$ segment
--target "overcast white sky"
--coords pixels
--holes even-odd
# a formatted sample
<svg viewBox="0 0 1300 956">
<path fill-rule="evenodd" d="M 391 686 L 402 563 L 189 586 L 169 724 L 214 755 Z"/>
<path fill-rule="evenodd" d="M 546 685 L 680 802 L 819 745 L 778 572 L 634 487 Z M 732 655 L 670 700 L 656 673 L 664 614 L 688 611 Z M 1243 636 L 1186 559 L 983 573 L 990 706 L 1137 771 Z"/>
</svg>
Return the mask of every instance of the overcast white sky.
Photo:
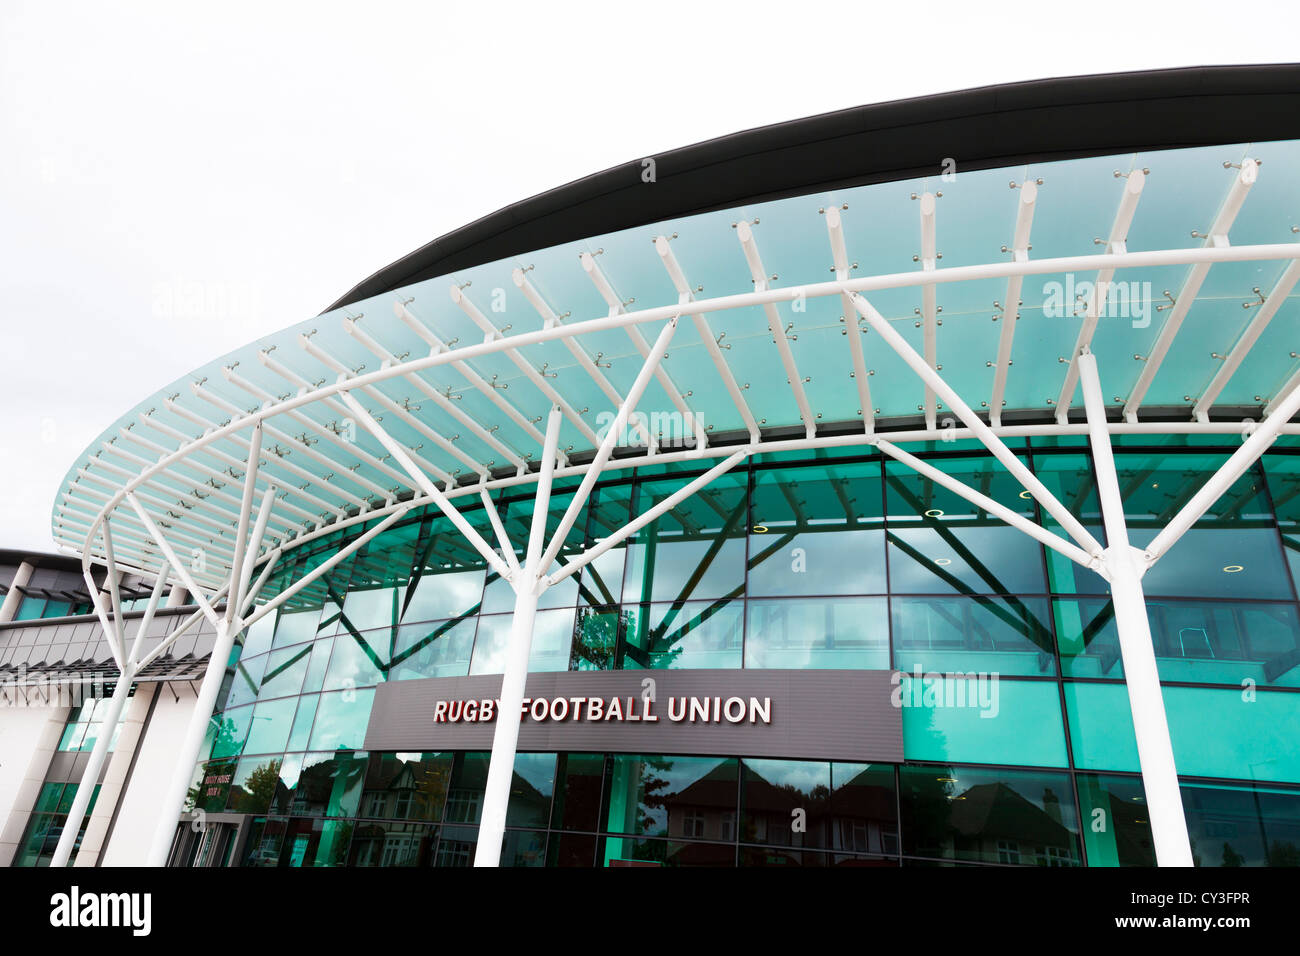
<svg viewBox="0 0 1300 956">
<path fill-rule="evenodd" d="M 1297 4 L 1259 0 L 1243 9 L 1219 2 L 965 3 L 738 3 L 695 2 L 474 4 L 373 2 L 59 3 L 0 0 L 0 311 L 4 340 L 0 395 L 0 547 L 50 550 L 49 515 L 58 484 L 74 458 L 102 429 L 142 398 L 225 351 L 317 313 L 362 278 L 427 241 L 499 207 L 615 164 L 730 132 L 852 105 L 1047 76 L 1224 63 L 1281 62 L 1297 59 Z M 202 290 L 210 315 L 168 312 L 167 297 Z"/>
</svg>

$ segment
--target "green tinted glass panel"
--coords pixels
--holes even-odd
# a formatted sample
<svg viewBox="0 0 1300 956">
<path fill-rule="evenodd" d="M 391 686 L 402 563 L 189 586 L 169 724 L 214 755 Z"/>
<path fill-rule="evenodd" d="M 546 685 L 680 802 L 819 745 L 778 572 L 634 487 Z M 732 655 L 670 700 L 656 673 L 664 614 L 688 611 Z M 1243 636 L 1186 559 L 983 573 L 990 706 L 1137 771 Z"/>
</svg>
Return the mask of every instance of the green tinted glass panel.
<svg viewBox="0 0 1300 956">
<path fill-rule="evenodd" d="M 300 751 L 306 749 L 320 695 L 306 695 L 298 699 L 298 707 L 286 749 Z"/>
<path fill-rule="evenodd" d="M 356 690 L 321 694 L 310 739 L 310 749 L 354 749 L 362 746 L 375 691 L 371 688 Z"/>
<path fill-rule="evenodd" d="M 476 618 L 470 618 L 403 625 L 398 630 L 389 678 L 396 680 L 430 677 L 464 676 L 468 674 L 477 624 Z"/>
<path fill-rule="evenodd" d="M 711 602 L 700 601 L 677 604 L 655 604 L 627 609 L 626 647 L 622 665 L 624 669 L 739 668 L 742 662 L 744 605 L 742 600 L 719 599 Z"/>
<path fill-rule="evenodd" d="M 1074 866 L 1082 864 L 1076 810 L 1069 775 L 1060 773 L 940 766 L 936 767 L 903 767 L 900 771 L 903 853 L 916 856 L 1011 865 Z"/>
<path fill-rule="evenodd" d="M 828 847 L 831 838 L 830 829 L 831 766 L 829 762 L 743 759 L 741 763 L 740 814 L 739 838 L 741 842 L 800 847 Z M 706 819 L 697 816 L 695 828 L 704 837 L 709 829 Z M 717 833 L 714 838 L 727 834 Z"/>
<path fill-rule="evenodd" d="M 273 646 L 278 647 L 300 643 L 310 640 L 316 635 L 317 627 L 321 620 L 321 610 L 315 610 L 288 612 L 281 611 L 275 630 Z"/>
<path fill-rule="evenodd" d="M 253 708 L 252 723 L 243 750 L 249 754 L 278 754 L 284 751 L 290 735 L 298 703 L 298 699 L 290 697 L 258 704 Z"/>
<path fill-rule="evenodd" d="M 842 599 L 821 599 L 753 600 L 749 602 L 744 661 L 747 668 L 778 668 L 876 669 L 889 667 L 887 602 L 885 598 Z"/>
<path fill-rule="evenodd" d="M 556 770 L 556 755 L 552 753 L 522 753 L 516 755 L 512 777 L 507 815 L 507 826 L 532 827 L 546 827 L 550 817 Z"/>
<path fill-rule="evenodd" d="M 1131 712 L 1125 685 L 1108 683 L 1065 683 L 1064 690 L 1074 763 L 1077 768 L 1101 770 L 1139 770 L 1137 751 L 1132 727 Z"/>
<path fill-rule="evenodd" d="M 408 594 L 406 607 L 402 619 L 403 623 L 413 623 L 451 619 L 474 611 L 481 601 L 484 585 L 484 571 L 468 571 L 424 574 Z"/>
<path fill-rule="evenodd" d="M 577 613 L 577 619 L 569 666 L 569 670 L 607 670 L 615 667 L 619 635 L 625 624 L 625 619 L 633 615 L 629 610 L 626 615 L 620 609 L 579 606 Z"/>
<path fill-rule="evenodd" d="M 676 836 L 699 832 L 698 819 L 705 818 L 705 831 L 716 837 L 729 829 L 733 840 L 738 799 L 738 766 L 736 760 L 708 757 L 648 756 L 618 755 L 613 758 L 614 766 L 610 787 L 607 827 L 610 832 L 640 835 Z"/>
<path fill-rule="evenodd" d="M 295 797 L 291 812 L 298 815 L 356 816 L 369 758 L 365 752 L 351 753 L 314 753 L 305 755 L 297 781 Z"/>
<path fill-rule="evenodd" d="M 1040 594 L 1046 590 L 1041 546 L 1019 531 L 1006 525 L 954 525 L 939 519 L 926 526 L 893 528 L 888 532 L 891 591 L 896 594 L 962 593 L 967 594 Z"/>
<path fill-rule="evenodd" d="M 348 853 L 348 865 L 355 867 L 424 867 L 432 865 L 438 828 L 423 824 L 401 823 L 382 823 L 367 821 L 356 824 Z"/>
<path fill-rule="evenodd" d="M 235 756 L 239 754 L 251 727 L 253 707 L 246 706 L 227 711 L 215 718 L 218 725 L 216 737 L 212 749 L 212 754 L 214 758 Z"/>
<path fill-rule="evenodd" d="M 1067 766 L 1067 758 L 1059 697 L 1056 682 L 1001 680 L 995 674 L 961 678 L 903 676 L 896 696 L 902 705 L 904 752 L 908 760 L 1011 764 L 1038 766 Z"/>
<path fill-rule="evenodd" d="M 231 785 L 227 807 L 228 812 L 253 813 L 266 812 L 270 807 L 279 787 L 281 759 L 268 757 L 245 757 L 239 762 Z"/>
<path fill-rule="evenodd" d="M 1083 833 L 1089 866 L 1154 866 L 1156 862 L 1144 790 L 1140 777 L 1078 774 L 1076 778 L 1082 818 L 1085 822 Z"/>
<path fill-rule="evenodd" d="M 537 611 L 535 618 L 533 639 L 529 660 L 529 670 L 535 672 L 568 670 L 573 639 L 574 609 Z M 513 615 L 488 615 L 480 619 L 470 669 L 470 674 L 495 674 L 504 672 L 505 658 Z"/>
<path fill-rule="evenodd" d="M 338 634 L 334 639 L 333 651 L 326 675 L 323 690 L 333 690 L 344 688 L 372 686 L 387 679 L 387 670 L 392 632 L 386 629 L 364 633 L 346 632 Z"/>
<path fill-rule="evenodd" d="M 317 639 L 313 644 L 311 656 L 302 689 L 302 693 L 314 693 L 322 689 L 328 664 L 332 654 L 333 638 Z"/>
<path fill-rule="evenodd" d="M 892 598 L 891 603 L 894 666 L 905 671 L 979 671 L 1003 674 L 1041 676 L 1056 673 L 1046 599 L 1009 597 L 936 597 Z"/>
<path fill-rule="evenodd" d="M 309 668 L 313 650 L 313 645 L 286 648 L 275 652 L 268 656 L 266 667 L 262 677 L 259 699 L 263 700 L 294 695 L 301 691 L 304 678 Z"/>
<path fill-rule="evenodd" d="M 1053 604 L 1062 674 L 1067 677 L 1088 678 L 1123 678 L 1123 667 L 1113 609 L 1108 598 L 1083 598 L 1076 600 L 1055 600 Z"/>
<path fill-rule="evenodd" d="M 440 819 L 446 799 L 453 763 L 452 754 L 427 753 L 423 754 L 371 754 L 361 798 L 359 816 L 369 818 L 435 821 Z"/>
<path fill-rule="evenodd" d="M 604 756 L 585 754 L 560 754 L 557 775 L 558 779 L 552 811 L 551 825 L 553 829 L 593 831 L 598 830 L 604 766 Z"/>
</svg>

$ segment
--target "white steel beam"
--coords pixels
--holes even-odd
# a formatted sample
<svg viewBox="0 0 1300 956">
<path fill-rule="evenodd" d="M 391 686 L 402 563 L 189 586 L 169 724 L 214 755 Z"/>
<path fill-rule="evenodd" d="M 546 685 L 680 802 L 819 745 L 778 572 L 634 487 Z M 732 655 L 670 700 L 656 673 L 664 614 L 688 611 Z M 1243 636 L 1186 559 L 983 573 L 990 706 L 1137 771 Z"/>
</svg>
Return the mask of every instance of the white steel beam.
<svg viewBox="0 0 1300 956">
<path fill-rule="evenodd" d="M 1146 359 L 1141 372 L 1124 406 L 1125 419 L 1136 422 L 1140 407 L 1189 310 L 1198 295 L 1213 259 L 1194 262 Z M 1259 163 L 1249 158 L 1242 161 L 1214 222 L 1203 239 L 1202 249 L 1229 249 L 1228 232 L 1258 175 Z"/>
<path fill-rule="evenodd" d="M 378 440 L 408 474 L 413 487 L 422 490 L 452 522 L 460 532 L 499 575 L 511 582 L 515 577 L 510 568 L 468 522 L 439 488 L 424 474 L 405 449 L 375 421 L 350 392 L 341 392 L 341 398 L 357 418 L 359 423 Z"/>
<path fill-rule="evenodd" d="M 125 659 L 125 637 L 122 616 L 119 573 L 114 548 L 112 526 L 113 520 L 106 516 L 100 528 L 106 556 L 106 581 L 108 585 L 112 612 L 113 638 L 118 654 L 119 668 Z"/>
<path fill-rule="evenodd" d="M 610 457 L 630 418 L 666 352 L 678 324 L 678 319 L 669 320 L 661 331 L 649 355 L 645 360 L 627 396 L 621 404 L 615 418 L 587 470 L 541 560 L 538 573 L 545 573 L 556 558 L 577 518 Z"/>
<path fill-rule="evenodd" d="M 682 434 L 684 438 L 689 430 L 691 439 L 704 443 L 704 436 L 697 433 L 696 423 L 699 418 L 686 403 L 683 395 L 659 360 L 654 372 L 655 377 L 682 418 L 683 422 Z M 593 254 L 585 252 L 580 255 L 580 264 L 610 309 L 610 315 L 622 315 L 627 311 L 624 303 L 614 290 Z M 643 360 L 648 360 L 651 354 L 649 345 L 637 326 L 631 325 L 623 327 Z M 661 359 L 668 358 L 664 354 Z"/>
<path fill-rule="evenodd" d="M 1287 266 L 1267 297 L 1259 306 L 1253 318 L 1232 349 L 1223 360 L 1222 366 L 1194 405 L 1193 414 L 1196 419 L 1202 421 L 1208 420 L 1208 412 L 1228 382 L 1300 279 L 1300 260 L 1295 260 Z"/>
<path fill-rule="evenodd" d="M 156 488 L 196 502 L 202 501 L 206 498 L 213 498 L 231 505 L 233 510 L 227 511 L 220 508 L 215 501 L 209 502 L 207 508 L 227 514 L 232 521 L 237 517 L 239 503 L 239 499 L 219 488 L 215 482 L 231 479 L 229 475 L 217 473 L 207 480 L 194 479 L 196 483 L 192 491 L 203 491 L 204 499 L 160 483 L 163 475 L 158 476 L 160 481 L 155 483 Z M 150 471 L 158 462 L 150 461 L 124 449 L 121 445 L 110 441 L 100 442 L 101 449 L 140 468 L 145 472 Z M 184 480 L 186 476 L 169 472 L 164 476 L 171 481 Z M 281 527 L 296 528 L 286 519 L 280 519 Z M 167 460 L 170 456 L 164 455 L 160 460 Z M 92 463 L 104 463 L 101 458 Z M 186 467 L 193 467 L 185 460 Z"/>
<path fill-rule="evenodd" d="M 285 493 L 306 502 L 319 511 L 334 512 L 341 516 L 345 511 L 336 504 L 329 502 L 293 485 L 277 472 L 280 468 L 310 483 L 315 481 L 317 476 L 286 461 L 278 455 L 273 457 L 269 455 L 262 465 L 263 472 L 280 486 Z M 167 435 L 180 442 L 181 446 L 192 443 L 196 438 L 156 419 L 152 413 L 144 413 L 137 418 L 141 424 Z M 247 443 L 241 443 L 231 436 L 232 444 L 241 444 L 245 454 L 243 458 L 238 458 L 212 446 L 205 447 L 203 451 L 222 462 L 232 469 L 245 469 L 247 464 Z M 358 506 L 363 506 L 365 501 L 330 487 L 329 492 Z"/>
<path fill-rule="evenodd" d="M 77 785 L 76 792 L 50 863 L 50 867 L 66 867 L 82 826 L 91 797 L 97 784 L 135 675 L 139 649 L 155 616 L 165 579 L 165 572 L 156 578 L 145 613 L 139 623 L 131 649 L 119 666 L 119 673 L 109 705 L 102 719 L 101 730 Z"/>
<path fill-rule="evenodd" d="M 289 417 L 305 426 L 348 455 L 354 456 L 357 460 L 383 473 L 395 481 L 401 481 L 401 474 L 361 447 L 359 442 L 352 441 L 349 436 L 341 435 L 327 424 L 319 422 L 304 413 L 293 413 Z M 223 375 L 228 381 L 267 403 L 275 403 L 275 396 L 236 373 L 231 365 L 223 369 Z M 342 406 L 331 398 L 323 398 L 321 405 L 335 414 L 339 414 Z M 387 498 L 390 493 L 376 485 L 380 497 Z M 305 342 L 310 342 L 304 335 L 301 339 Z"/>
<path fill-rule="evenodd" d="M 303 451 L 307 456 L 333 470 L 339 464 L 322 455 L 304 447 L 298 439 L 290 437 L 268 425 L 263 419 L 265 432 L 284 441 L 288 449 L 273 448 L 267 453 L 276 455 L 276 467 L 282 468 L 301 479 L 308 485 L 316 484 L 325 493 L 335 495 L 350 504 L 363 509 L 368 505 L 367 500 L 340 487 L 336 483 L 322 484 L 321 475 L 288 461 L 286 456 L 293 451 Z M 226 427 L 203 417 L 170 399 L 165 399 L 164 404 L 170 411 L 204 428 L 205 433 Z M 347 511 L 340 505 L 322 502 L 322 511 L 342 517 Z M 227 433 L 223 438 L 242 448 L 246 456 L 248 446 L 237 433 Z M 311 520 L 317 525 L 321 517 L 317 516 Z M 297 488 L 300 492 L 305 492 L 305 488 Z"/>
<path fill-rule="evenodd" d="M 921 251 L 919 256 L 923 272 L 934 272 L 937 266 L 936 225 L 936 196 L 927 191 L 919 197 Z M 936 287 L 932 282 L 921 286 L 922 298 L 921 309 L 925 360 L 931 369 L 938 370 L 937 351 L 937 296 Z M 924 412 L 926 427 L 935 427 L 937 413 L 935 392 L 927 386 L 925 391 Z"/>
<path fill-rule="evenodd" d="M 560 408 L 565 416 L 594 447 L 601 440 L 564 397 L 545 381 L 545 377 L 513 347 L 500 349 L 508 359 L 538 388 L 551 404 Z M 460 286 L 450 286 L 450 297 L 485 333 L 484 345 L 499 342 L 508 343 L 514 339 L 506 339 L 501 331 L 497 329 L 465 294 Z"/>
<path fill-rule="evenodd" d="M 1273 410 L 1249 435 L 1242 444 L 1157 535 L 1145 549 L 1150 563 L 1159 560 L 1258 459 L 1274 442 L 1281 430 L 1300 409 L 1300 385 L 1296 385 L 1282 399 Z"/>
<path fill-rule="evenodd" d="M 376 386 L 366 386 L 363 390 L 365 394 L 376 399 L 386 408 L 446 452 L 459 460 L 477 474 L 484 474 L 485 465 L 463 452 L 450 440 L 415 417 L 408 408 L 401 406 Z M 310 389 L 310 385 L 304 378 L 270 357 L 269 350 L 263 350 L 259 356 L 261 363 L 297 387 Z M 444 483 L 454 483 L 455 479 L 450 473 L 425 461 L 424 465 Z M 333 402 L 329 405 L 336 414 L 346 418 L 350 412 L 338 402 Z M 351 374 L 339 363 L 332 363 L 343 377 Z"/>
<path fill-rule="evenodd" d="M 1234 247 L 1219 242 L 1198 248 L 1119 253 L 1004 263 L 879 275 L 842 282 L 816 283 L 796 288 L 770 289 L 691 302 L 692 311 L 700 314 L 779 303 L 801 296 L 811 298 L 830 295 L 994 278 L 1050 274 L 1092 268 L 1128 268 L 1232 262 L 1292 261 L 1300 257 L 1293 243 Z M 377 384 L 397 375 L 501 352 L 505 353 L 527 346 L 639 323 L 668 319 L 681 314 L 681 306 L 677 303 L 614 316 L 605 316 L 564 327 L 557 326 L 495 339 L 447 353 L 438 353 L 404 363 L 399 367 L 382 369 L 342 382 L 334 382 L 249 413 L 236 410 L 229 422 L 217 425 L 192 443 L 144 467 L 140 474 L 130 477 L 102 511 L 111 511 L 126 493 L 159 479 L 170 469 L 196 451 L 222 441 L 253 422 L 297 410 L 348 388 Z M 390 504 L 372 506 L 369 513 L 389 508 Z M 336 467 L 338 463 L 324 458 L 327 467 Z M 501 478 L 490 487 L 505 487 Z M 346 469 L 341 477 L 353 477 Z"/>
<path fill-rule="evenodd" d="M 845 324 L 844 333 L 848 338 L 855 382 L 865 434 L 871 435 L 874 431 L 874 412 L 868 380 L 870 373 L 866 367 L 861 337 L 864 333 L 860 325 L 856 311 L 849 296 L 842 294 L 840 298 L 842 313 L 841 321 Z M 850 277 L 850 266 L 839 207 L 832 206 L 824 210 L 824 215 L 831 247 L 834 271 L 838 279 L 847 281 Z M 750 440 L 757 440 L 753 435 Z"/>
<path fill-rule="evenodd" d="M 235 547 L 230 576 L 231 586 L 228 592 L 233 596 L 239 593 L 238 588 L 244 577 L 244 566 L 247 559 L 249 542 L 248 535 L 252 510 L 255 498 L 259 459 L 261 451 L 263 427 L 260 422 L 253 427 L 249 460 L 243 481 L 244 485 L 235 536 Z M 238 604 L 238 600 L 227 600 L 225 620 L 228 627 L 234 626 Z M 268 508 L 264 514 L 269 520 L 270 512 Z M 263 515 L 259 515 L 257 523 L 261 524 Z"/>
<path fill-rule="evenodd" d="M 1271 416 L 1283 401 L 1300 386 L 1300 368 L 1297 368 L 1282 387 L 1269 402 L 1264 409 L 1264 416 Z M 1283 429 L 1285 434 L 1288 429 Z"/>
<path fill-rule="evenodd" d="M 311 585 L 319 578 L 350 557 L 412 510 L 429 503 L 429 499 L 421 495 L 400 504 L 372 528 L 341 549 L 333 553 L 331 557 L 270 600 L 245 616 L 240 623 L 240 630 L 249 628 Z M 264 569 L 263 578 L 268 575 Z"/>
<path fill-rule="evenodd" d="M 888 344 L 957 415 L 985 446 L 1052 516 L 1084 550 L 1096 557 L 1103 550 L 1099 543 L 1002 441 L 970 408 L 942 378 L 889 324 L 862 295 L 853 295 L 854 306 Z"/>
<path fill-rule="evenodd" d="M 485 444 L 494 450 L 517 468 L 527 467 L 520 453 L 500 439 L 457 405 L 451 397 L 442 393 L 418 374 L 411 373 L 401 376 Z M 368 332 L 360 328 L 357 318 L 346 317 L 343 322 L 344 330 L 389 366 L 400 365 L 402 361 Z M 324 349 L 307 339 L 304 345 L 311 354 L 332 367 L 337 372 L 351 378 L 353 373 L 337 360 L 330 357 Z M 469 459 L 471 469 L 478 474 L 485 474 L 494 462 L 482 463 Z M 379 389 L 369 385 L 365 390 L 372 394 Z M 468 458 L 458 451 L 456 457 Z"/>
<path fill-rule="evenodd" d="M 120 669 L 124 666 L 125 656 L 123 649 L 119 645 L 118 630 L 120 618 L 110 617 L 110 609 L 104 608 L 104 593 L 94 580 L 88 553 L 82 553 L 82 572 L 92 604 L 115 662 Z M 112 565 L 106 564 L 106 579 L 113 574 Z"/>
<path fill-rule="evenodd" d="M 622 404 L 623 398 L 601 371 L 584 347 L 575 336 L 563 336 L 563 343 L 603 393 L 617 406 Z M 512 271 L 512 280 L 542 319 L 544 330 L 564 328 L 562 320 L 546 302 L 528 278 L 524 269 L 517 268 Z M 658 447 L 648 428 L 634 421 L 633 426 L 640 430 L 652 454 Z"/>
<path fill-rule="evenodd" d="M 139 516 L 142 522 L 175 572 L 212 625 L 220 634 L 225 627 L 225 621 L 217 612 L 195 580 L 175 553 L 154 521 L 133 493 L 127 492 L 126 499 Z"/>
<path fill-rule="evenodd" d="M 544 436 L 534 423 L 500 393 L 509 385 L 505 384 L 498 387 L 488 382 L 467 362 L 452 360 L 451 365 L 461 373 L 470 384 L 482 393 L 540 446 L 544 445 Z M 419 319 L 409 307 L 409 303 L 400 300 L 394 303 L 395 314 L 432 349 L 432 355 L 449 351 L 449 346 L 423 322 Z"/>
<path fill-rule="evenodd" d="M 221 522 L 203 513 L 195 514 L 196 509 L 192 508 L 187 510 L 175 499 L 168 501 L 145 492 L 144 487 L 157 487 L 152 485 L 141 485 L 136 494 L 143 501 L 178 516 L 174 509 L 181 508 L 188 520 L 212 529 L 213 533 L 223 533 L 229 530 L 229 522 Z M 93 473 L 87 468 L 77 469 L 73 487 L 77 489 L 79 495 L 84 495 L 102 502 L 111 501 L 119 486 L 103 476 Z M 91 488 L 82 482 L 94 483 L 100 488 Z M 65 492 L 68 502 L 77 500 Z M 96 515 L 99 511 L 98 506 L 91 514 Z M 107 493 L 99 489 L 107 489 Z"/>
<path fill-rule="evenodd" d="M 1090 345 L 1103 309 L 1110 298 L 1109 291 L 1115 269 L 1102 266 L 1097 273 L 1086 308 L 1085 317 L 1069 361 L 1064 382 L 1056 404 L 1057 421 L 1063 423 L 1068 420 L 1068 411 L 1078 384 L 1078 358 Z M 1127 175 L 1113 224 L 1106 245 L 1107 253 L 1113 253 L 1126 250 L 1127 235 L 1145 184 L 1145 172 L 1141 169 L 1135 169 Z"/>
<path fill-rule="evenodd" d="M 483 488 L 480 493 L 482 503 L 498 541 L 502 556 L 514 574 L 520 573 L 520 567 L 512 544 L 502 522 L 498 511 L 487 490 Z"/>
<path fill-rule="evenodd" d="M 748 431 L 752 442 L 759 441 L 759 427 L 746 402 L 729 365 L 724 358 L 720 341 L 715 335 L 703 314 L 691 313 L 691 319 Z M 679 304 L 684 305 L 695 300 L 695 295 L 681 267 L 671 249 L 669 239 L 662 235 L 655 238 L 655 248 L 679 295 Z"/>
<path fill-rule="evenodd" d="M 800 375 L 792 353 L 786 331 L 774 301 L 763 301 L 762 306 L 797 406 L 808 438 L 814 437 L 816 430 L 815 419 L 804 389 L 804 380 Z M 734 225 L 752 276 L 756 293 L 769 291 L 770 278 L 763 265 L 750 223 L 743 220 Z M 799 294 L 800 290 L 795 289 L 786 295 Z"/>
<path fill-rule="evenodd" d="M 565 566 L 547 578 L 547 586 L 553 586 L 576 573 L 584 567 L 658 518 L 732 468 L 751 454 L 753 450 L 749 445 L 737 451 L 656 505 L 569 561 Z"/>
<path fill-rule="evenodd" d="M 527 676 L 537 604 L 547 584 L 541 576 L 546 566 L 540 562 L 557 454 L 561 417 L 559 409 L 553 409 L 548 418 L 546 437 L 538 480 L 524 565 L 516 587 L 516 598 L 502 682 L 474 861 L 475 867 L 497 867 L 499 862 L 516 755 L 523 696 Z"/>
<path fill-rule="evenodd" d="M 1007 290 L 1005 296 L 995 369 L 995 378 L 990 403 L 990 423 L 995 426 L 1000 425 L 1002 409 L 1005 404 L 1005 394 L 1011 359 L 1015 331 L 1018 320 L 1024 276 L 1014 275 L 1007 279 Z M 1030 235 L 1038 187 L 1036 181 L 1026 178 L 1018 188 L 1017 214 L 1010 251 L 1014 261 L 1021 262 L 1028 261 Z"/>
<path fill-rule="evenodd" d="M 906 452 L 888 440 L 878 439 L 874 444 L 885 454 L 978 507 L 1084 567 L 1100 571 L 1101 563 L 1098 558 L 1086 552 L 1073 543 L 1059 536 L 952 477 L 930 464 Z"/>
<path fill-rule="evenodd" d="M 1157 866 L 1193 866 L 1193 860 L 1141 581 L 1145 568 L 1138 559 L 1139 552 L 1130 545 L 1123 504 L 1106 423 L 1105 405 L 1094 356 L 1086 350 L 1080 357 L 1080 369 L 1092 451 L 1107 540 L 1105 560 L 1131 711 Z"/>
</svg>

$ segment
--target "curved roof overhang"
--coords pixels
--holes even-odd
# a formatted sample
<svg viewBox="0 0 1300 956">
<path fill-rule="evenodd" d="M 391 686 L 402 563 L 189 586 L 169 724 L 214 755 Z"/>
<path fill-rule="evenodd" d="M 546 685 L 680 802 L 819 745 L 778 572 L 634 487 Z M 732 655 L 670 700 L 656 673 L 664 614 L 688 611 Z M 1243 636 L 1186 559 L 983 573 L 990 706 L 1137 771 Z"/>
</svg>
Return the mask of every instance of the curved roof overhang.
<svg viewBox="0 0 1300 956">
<path fill-rule="evenodd" d="M 745 131 L 636 159 L 511 205 L 434 240 L 363 280 L 330 306 L 327 312 L 433 277 L 563 243 L 671 219 L 797 195 L 930 176 L 946 156 L 956 158 L 967 171 L 1134 152 L 1300 137 L 1300 64 L 1190 68 L 1035 80 L 856 107 Z M 642 180 L 645 158 L 654 158 L 659 191 L 647 191 Z"/>
<path fill-rule="evenodd" d="M 562 410 L 560 476 L 584 473 L 624 397 L 646 384 L 638 412 L 606 469 L 685 459 L 713 462 L 736 453 L 971 436 L 1083 433 L 1077 395 L 1080 353 L 1096 354 L 1114 431 L 1241 433 L 1243 419 L 1267 416 L 1300 382 L 1300 302 L 1292 292 L 1300 275 L 1300 129 L 1294 66 L 1185 71 L 1028 84 L 869 108 L 739 135 L 697 147 L 724 169 L 714 194 L 669 185 L 673 162 L 659 162 L 652 182 L 635 181 L 644 196 L 600 213 L 622 227 L 557 239 L 588 221 L 561 209 L 564 190 L 594 217 L 605 173 L 496 215 L 517 221 L 494 238 L 474 225 L 388 268 L 329 312 L 226 355 L 130 410 L 77 460 L 61 488 L 53 516 L 55 541 L 65 550 L 147 574 L 160 568 L 164 551 L 203 554 L 189 574 L 212 593 L 230 578 L 254 498 L 271 502 L 261 559 L 331 531 L 430 501 L 408 464 L 451 500 L 536 481 L 547 412 Z M 862 127 L 864 116 L 893 117 L 893 137 L 904 144 L 908 109 L 927 133 L 897 155 L 911 173 L 874 170 L 867 155 L 858 179 L 792 161 L 802 149 L 816 155 L 816 124 Z M 1159 148 L 1145 148 L 1137 130 L 1103 132 L 1106 111 L 1129 122 L 1145 116 Z M 1081 129 L 1052 128 L 1052 98 L 1095 119 Z M 640 216 L 685 205 L 693 211 L 644 225 Z M 243 490 L 252 448 L 260 447 L 253 492 Z M 736 188 L 762 194 L 763 201 L 731 203 Z M 1035 151 L 1032 117 L 1048 124 Z M 928 138 L 946 121 L 953 141 Z M 540 234 L 559 244 L 526 244 Z"/>
</svg>

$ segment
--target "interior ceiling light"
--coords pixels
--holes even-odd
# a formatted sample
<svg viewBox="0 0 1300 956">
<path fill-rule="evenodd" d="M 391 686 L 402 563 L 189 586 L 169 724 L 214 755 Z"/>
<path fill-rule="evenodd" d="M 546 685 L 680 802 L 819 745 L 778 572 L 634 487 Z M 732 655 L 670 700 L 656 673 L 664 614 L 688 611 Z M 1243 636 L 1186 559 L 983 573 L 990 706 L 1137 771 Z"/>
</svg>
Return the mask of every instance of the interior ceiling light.
<svg viewBox="0 0 1300 956">
<path fill-rule="evenodd" d="M 944 516 L 945 512 L 940 509 L 929 509 L 922 513 L 926 517 L 937 517 Z"/>
<path fill-rule="evenodd" d="M 935 564 L 941 566 L 946 566 L 952 564 L 951 559 L 947 558 L 937 558 L 933 560 Z"/>
<path fill-rule="evenodd" d="M 768 528 L 763 525 L 759 524 L 753 526 L 752 531 L 757 534 L 763 534 L 768 532 Z"/>
<path fill-rule="evenodd" d="M 1221 570 L 1226 573 L 1237 573 L 1245 569 L 1243 566 L 1234 564 L 1226 566 Z"/>
<path fill-rule="evenodd" d="M 1019 497 L 1023 499 L 1029 499 L 1033 496 L 1031 494 L 1028 490 L 1024 490 L 1019 493 Z"/>
</svg>

